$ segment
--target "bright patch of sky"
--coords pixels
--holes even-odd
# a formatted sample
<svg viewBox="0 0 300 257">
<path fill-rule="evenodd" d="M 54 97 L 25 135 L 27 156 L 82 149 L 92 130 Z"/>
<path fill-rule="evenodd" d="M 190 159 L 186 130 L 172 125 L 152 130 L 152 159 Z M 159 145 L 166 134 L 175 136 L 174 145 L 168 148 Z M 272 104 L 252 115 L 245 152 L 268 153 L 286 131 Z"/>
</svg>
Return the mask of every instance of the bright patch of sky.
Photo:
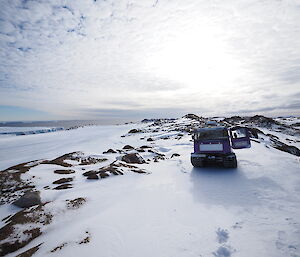
<svg viewBox="0 0 300 257">
<path fill-rule="evenodd" d="M 262 113 L 268 115 L 300 114 L 300 6 L 297 0 L 270 1 L 246 0 L 240 1 L 202 0 L 169 1 L 161 0 L 125 0 L 116 1 L 84 0 L 68 1 L 0 0 L 0 104 L 42 111 L 47 114 L 43 118 L 51 117 L 66 119 L 94 119 L 109 115 L 135 117 L 147 116 L 158 117 L 178 116 L 187 112 L 192 112 L 202 115 L 218 115 Z M 0 121 L 6 116 L 1 110 Z"/>
</svg>

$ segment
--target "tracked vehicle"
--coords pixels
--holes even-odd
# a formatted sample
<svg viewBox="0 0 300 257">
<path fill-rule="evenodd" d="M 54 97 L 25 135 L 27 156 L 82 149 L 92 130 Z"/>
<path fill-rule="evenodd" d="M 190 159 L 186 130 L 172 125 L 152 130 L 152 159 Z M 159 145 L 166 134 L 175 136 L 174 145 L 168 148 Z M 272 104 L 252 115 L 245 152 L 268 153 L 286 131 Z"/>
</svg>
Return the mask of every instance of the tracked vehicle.
<svg viewBox="0 0 300 257">
<path fill-rule="evenodd" d="M 191 155 L 191 162 L 194 167 L 203 167 L 208 164 L 221 164 L 227 168 L 237 168 L 237 161 L 236 156 L 232 149 L 250 148 L 251 146 L 250 138 L 248 129 L 245 127 L 236 126 L 231 128 L 221 127 L 212 127 L 200 128 L 194 131 L 193 140 L 194 138 L 194 151 Z"/>
</svg>

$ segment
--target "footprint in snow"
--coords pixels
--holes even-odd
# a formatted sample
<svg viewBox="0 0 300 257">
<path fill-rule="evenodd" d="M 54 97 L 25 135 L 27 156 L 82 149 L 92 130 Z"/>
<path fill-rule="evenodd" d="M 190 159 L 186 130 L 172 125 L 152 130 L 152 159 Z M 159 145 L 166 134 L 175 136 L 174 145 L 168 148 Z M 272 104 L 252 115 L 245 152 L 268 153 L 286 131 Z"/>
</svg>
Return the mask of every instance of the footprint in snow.
<svg viewBox="0 0 300 257">
<path fill-rule="evenodd" d="M 229 232 L 225 229 L 218 228 L 218 230 L 216 231 L 218 243 L 226 243 L 228 241 L 229 237 Z"/>
<path fill-rule="evenodd" d="M 223 245 L 225 246 L 220 246 L 214 253 L 213 251 L 213 255 L 216 257 L 230 257 L 231 255 L 234 251 L 235 250 L 232 250 L 230 246 Z"/>
<path fill-rule="evenodd" d="M 178 160 L 177 166 L 179 167 L 181 172 L 186 173 L 187 173 L 187 172 L 183 165 L 182 164 L 182 160 Z"/>
</svg>

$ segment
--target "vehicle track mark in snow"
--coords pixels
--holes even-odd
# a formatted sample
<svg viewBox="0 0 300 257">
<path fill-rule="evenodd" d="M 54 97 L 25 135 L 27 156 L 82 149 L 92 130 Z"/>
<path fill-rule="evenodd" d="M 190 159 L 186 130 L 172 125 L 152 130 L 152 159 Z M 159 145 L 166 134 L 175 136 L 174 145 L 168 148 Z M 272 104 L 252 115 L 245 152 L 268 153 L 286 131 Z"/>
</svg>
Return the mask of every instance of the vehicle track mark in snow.
<svg viewBox="0 0 300 257">
<path fill-rule="evenodd" d="M 226 243 L 228 241 L 229 237 L 229 232 L 225 229 L 218 228 L 217 232 L 216 230 L 217 238 L 218 242 L 221 243 Z"/>
<path fill-rule="evenodd" d="M 245 160 L 241 159 L 240 161 L 239 159 L 239 163 L 245 165 L 255 167 L 260 167 L 261 165 L 259 163 L 247 160 Z"/>
</svg>

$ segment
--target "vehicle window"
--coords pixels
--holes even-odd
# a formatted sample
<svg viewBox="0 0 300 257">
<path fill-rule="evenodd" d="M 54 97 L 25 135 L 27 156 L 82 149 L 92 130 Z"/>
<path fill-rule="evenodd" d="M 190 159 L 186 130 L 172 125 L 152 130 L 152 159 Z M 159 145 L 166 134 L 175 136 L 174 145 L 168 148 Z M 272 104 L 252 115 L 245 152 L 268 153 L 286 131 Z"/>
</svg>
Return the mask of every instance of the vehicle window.
<svg viewBox="0 0 300 257">
<path fill-rule="evenodd" d="M 195 139 L 199 140 L 214 139 L 220 139 L 228 137 L 227 131 L 226 129 L 222 130 L 218 129 L 219 130 L 210 130 L 200 131 L 195 134 Z"/>
<path fill-rule="evenodd" d="M 231 130 L 232 136 L 234 138 L 243 138 L 247 136 L 246 129 L 244 128 L 239 128 L 241 129 Z"/>
</svg>

